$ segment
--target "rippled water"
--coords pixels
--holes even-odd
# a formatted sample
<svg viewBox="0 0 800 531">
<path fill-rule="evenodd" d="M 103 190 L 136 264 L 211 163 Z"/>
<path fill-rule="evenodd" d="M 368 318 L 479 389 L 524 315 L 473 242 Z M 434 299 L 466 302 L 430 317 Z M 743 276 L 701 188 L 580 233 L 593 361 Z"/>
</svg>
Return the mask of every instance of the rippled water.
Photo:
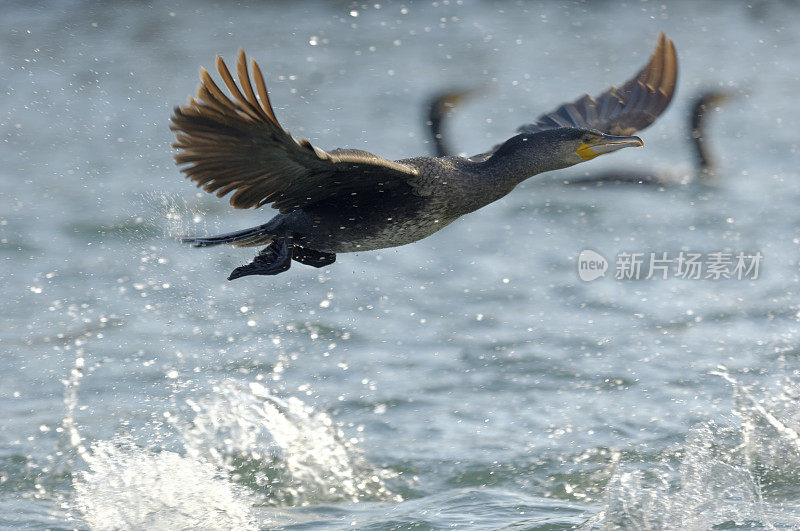
<svg viewBox="0 0 800 531">
<path fill-rule="evenodd" d="M 483 3 L 442 1 L 423 3 L 268 3 L 247 7 L 194 2 L 162 4 L 21 3 L 4 7 L 0 27 L 0 154 L 0 248 L 3 297 L 0 333 L 0 527 L 124 529 L 305 528 L 677 528 L 800 527 L 800 316 L 798 281 L 800 242 L 797 93 L 800 13 L 794 3 Z M 565 173 L 531 179 L 505 198 L 415 245 L 343 256 L 321 271 L 297 265 L 281 276 L 225 281 L 230 270 L 253 257 L 250 249 L 183 247 L 171 235 L 208 234 L 260 224 L 269 212 L 239 212 L 191 187 L 172 164 L 168 116 L 197 85 L 196 69 L 243 47 L 262 65 L 281 123 L 324 148 L 359 147 L 394 159 L 428 152 L 421 109 L 432 93 L 451 86 L 483 89 L 460 107 L 450 123 L 453 145 L 470 154 L 484 150 L 556 103 L 624 81 L 644 63 L 662 29 L 675 41 L 680 57 L 680 87 L 673 106 L 643 137 L 646 147 L 607 156 Z M 710 134 L 719 168 L 715 182 L 663 188 L 628 186 L 562 186 L 562 177 L 624 166 L 692 176 L 686 124 L 691 97 L 708 87 L 727 88 L 736 98 L 710 114 Z M 618 253 L 759 252 L 764 258 L 756 280 L 614 279 Z M 578 279 L 578 254 L 589 248 L 611 261 L 605 277 L 588 283 Z"/>
</svg>

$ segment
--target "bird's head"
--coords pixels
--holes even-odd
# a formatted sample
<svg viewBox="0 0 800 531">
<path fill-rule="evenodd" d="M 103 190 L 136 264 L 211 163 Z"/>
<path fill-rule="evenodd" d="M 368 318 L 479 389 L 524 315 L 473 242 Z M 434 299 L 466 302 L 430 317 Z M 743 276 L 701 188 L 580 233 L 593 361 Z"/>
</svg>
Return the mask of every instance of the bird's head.
<svg viewBox="0 0 800 531">
<path fill-rule="evenodd" d="M 534 133 L 523 133 L 511 138 L 498 149 L 495 155 L 500 157 L 507 156 L 528 156 L 538 162 L 538 172 L 565 168 L 626 147 L 643 147 L 643 141 L 638 136 L 620 136 L 608 135 L 596 130 L 566 127 L 541 131 Z"/>
<path fill-rule="evenodd" d="M 714 107 L 719 105 L 731 99 L 735 96 L 731 93 L 720 90 L 712 90 L 702 94 L 698 99 L 700 103 L 709 107 Z"/>
<path fill-rule="evenodd" d="M 574 130 L 572 144 L 572 146 L 577 145 L 573 152 L 581 158 L 580 162 L 590 160 L 600 155 L 610 153 L 628 147 L 642 147 L 644 142 L 637 136 L 620 136 L 604 134 L 598 131 L 584 130 Z"/>
<path fill-rule="evenodd" d="M 691 115 L 691 123 L 692 137 L 696 139 L 702 136 L 702 129 L 704 117 L 709 111 L 716 110 L 722 104 L 734 98 L 734 94 L 718 90 L 712 90 L 703 93 L 695 99 L 694 106 Z"/>
</svg>

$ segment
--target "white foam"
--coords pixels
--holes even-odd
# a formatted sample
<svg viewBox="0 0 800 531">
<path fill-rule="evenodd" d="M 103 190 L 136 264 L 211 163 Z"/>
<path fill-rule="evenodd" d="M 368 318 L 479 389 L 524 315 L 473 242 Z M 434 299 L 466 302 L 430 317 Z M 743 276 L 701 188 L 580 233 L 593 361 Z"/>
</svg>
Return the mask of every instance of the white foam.
<svg viewBox="0 0 800 531">
<path fill-rule="evenodd" d="M 291 397 L 284 400 L 275 396 L 263 385 L 254 382 L 246 386 L 233 381 L 226 381 L 216 387 L 213 395 L 189 403 L 196 414 L 190 426 L 184 430 L 185 446 L 189 455 L 205 459 L 236 474 L 243 473 L 252 477 L 259 487 L 265 491 L 268 503 L 279 505 L 306 505 L 312 503 L 372 500 L 390 500 L 400 501 L 400 497 L 391 493 L 384 480 L 390 473 L 376 468 L 365 459 L 355 441 L 346 439 L 329 415 L 304 404 L 301 400 Z"/>
<path fill-rule="evenodd" d="M 179 455 L 168 451 L 157 452 L 137 447 L 129 440 L 95 442 L 84 456 L 89 469 L 78 473 L 73 482 L 75 493 L 74 505 L 80 510 L 86 523 L 93 529 L 257 529 L 251 512 L 252 498 L 244 487 L 234 484 L 214 465 L 195 457 Z"/>
</svg>

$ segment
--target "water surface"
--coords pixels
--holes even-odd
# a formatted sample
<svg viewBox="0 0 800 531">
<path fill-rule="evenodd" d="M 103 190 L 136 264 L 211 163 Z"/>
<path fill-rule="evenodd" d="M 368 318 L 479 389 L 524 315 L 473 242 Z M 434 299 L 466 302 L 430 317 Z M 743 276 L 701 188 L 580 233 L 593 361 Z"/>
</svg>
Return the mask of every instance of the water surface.
<svg viewBox="0 0 800 531">
<path fill-rule="evenodd" d="M 160 4 L 21 3 L 5 7 L 0 34 L 0 154 L 0 263 L 3 294 L 0 334 L 0 526 L 11 528 L 359 528 L 626 528 L 795 527 L 800 521 L 800 428 L 798 267 L 800 246 L 797 89 L 798 9 L 791 2 L 744 5 L 654 2 L 538 3 L 436 1 L 423 3 L 265 3 L 249 7 L 191 1 Z M 241 46 L 261 63 L 281 124 L 325 149 L 352 146 L 395 159 L 428 152 L 422 106 L 432 93 L 447 87 L 481 87 L 451 120 L 453 145 L 475 154 L 509 137 L 518 126 L 563 101 L 623 82 L 645 63 L 661 29 L 675 41 L 680 57 L 680 87 L 664 118 L 642 133 L 646 148 L 621 152 L 573 169 L 567 176 L 620 166 L 693 175 L 686 125 L 691 98 L 706 88 L 727 88 L 736 98 L 711 114 L 709 135 L 720 170 L 714 183 L 671 187 L 561 186 L 558 173 L 527 181 L 506 198 L 409 247 L 339 256 L 335 265 L 319 270 L 297 265 L 284 275 L 225 281 L 229 271 L 253 257 L 250 249 L 183 247 L 171 235 L 210 234 L 263 223 L 269 211 L 240 212 L 193 188 L 173 165 L 168 117 L 197 85 L 197 68 L 220 54 L 231 60 Z M 758 252 L 765 257 L 756 280 L 614 279 L 618 253 L 677 253 Z M 578 279 L 577 258 L 582 249 L 594 250 L 612 262 L 605 277 L 589 283 Z"/>
</svg>

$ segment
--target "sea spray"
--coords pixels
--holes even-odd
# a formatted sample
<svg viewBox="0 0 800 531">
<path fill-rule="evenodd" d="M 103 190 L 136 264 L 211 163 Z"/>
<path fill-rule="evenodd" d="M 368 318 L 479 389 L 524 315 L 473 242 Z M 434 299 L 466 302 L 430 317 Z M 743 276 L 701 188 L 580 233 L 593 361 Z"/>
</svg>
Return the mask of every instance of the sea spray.
<svg viewBox="0 0 800 531">
<path fill-rule="evenodd" d="M 78 508 L 87 524 L 94 529 L 257 529 L 251 508 L 253 500 L 246 488 L 232 482 L 214 465 L 201 459 L 168 451 L 154 451 L 138 447 L 129 439 L 116 437 L 113 441 L 96 441 L 83 456 L 89 468 L 77 474 L 74 481 L 75 498 L 74 505 Z"/>
<path fill-rule="evenodd" d="M 187 454 L 205 459 L 230 472 L 232 476 L 264 494 L 268 503 L 278 505 L 306 505 L 314 503 L 352 502 L 368 500 L 401 500 L 388 487 L 385 480 L 394 476 L 391 472 L 376 468 L 367 461 L 353 439 L 347 439 L 328 414 L 307 405 L 295 397 L 279 398 L 260 383 L 241 384 L 232 380 L 226 380 L 215 387 L 215 394 L 188 403 L 196 415 L 183 433 Z"/>
<path fill-rule="evenodd" d="M 792 501 L 797 493 L 797 474 L 800 468 L 800 387 L 793 381 L 784 382 L 778 391 L 757 396 L 753 390 L 739 381 L 723 365 L 711 373 L 721 377 L 732 386 L 735 403 L 731 417 L 740 421 L 723 426 L 713 421 L 702 422 L 692 428 L 681 445 L 661 465 L 644 468 L 622 463 L 607 484 L 605 495 L 606 508 L 602 512 L 588 521 L 583 527 L 658 529 L 666 528 L 707 529 L 718 525 L 757 526 L 769 528 L 797 526 L 798 509 L 794 503 L 774 503 L 775 492 Z M 770 501 L 765 501 L 765 493 L 771 493 Z"/>
</svg>

